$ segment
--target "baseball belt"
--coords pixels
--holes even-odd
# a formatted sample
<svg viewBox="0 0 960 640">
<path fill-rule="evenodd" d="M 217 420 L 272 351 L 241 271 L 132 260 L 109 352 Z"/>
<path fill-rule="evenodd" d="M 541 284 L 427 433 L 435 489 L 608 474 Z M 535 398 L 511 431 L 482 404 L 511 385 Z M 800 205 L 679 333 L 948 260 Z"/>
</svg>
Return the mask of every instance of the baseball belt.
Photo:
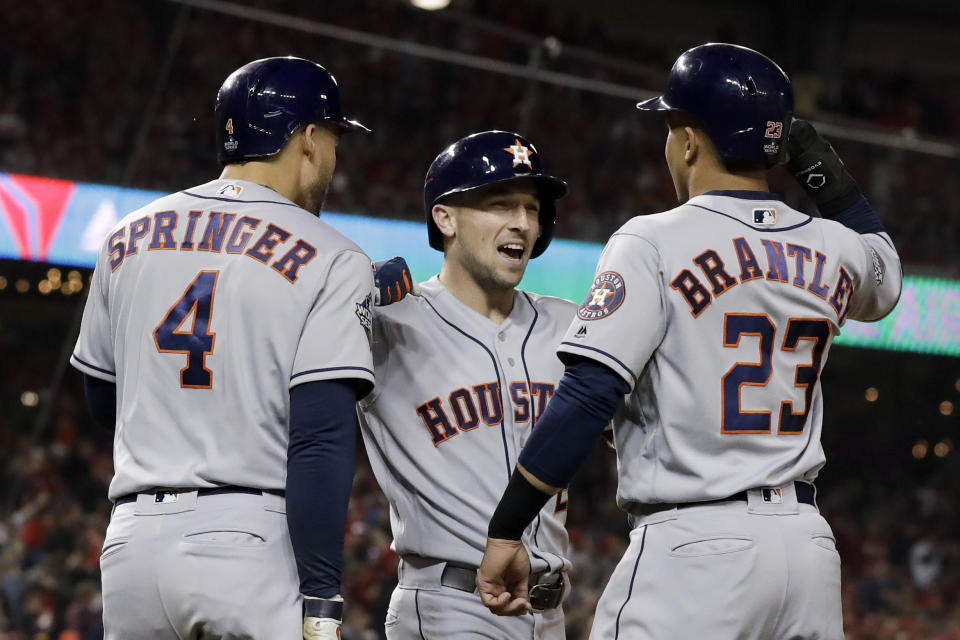
<svg viewBox="0 0 960 640">
<path fill-rule="evenodd" d="M 675 508 L 681 509 L 733 501 L 747 501 L 747 490 L 725 498 L 685 503 L 653 503 L 643 504 L 635 503 L 630 506 L 629 511 L 633 517 L 643 517 Z M 796 492 L 797 501 L 801 503 L 816 506 L 815 497 L 816 491 L 814 485 L 806 482 L 795 481 L 794 485 Z M 761 491 L 776 491 L 772 488 L 762 488 Z"/>
<path fill-rule="evenodd" d="M 533 583 L 528 592 L 528 600 L 534 610 L 543 610 L 552 609 L 560 605 L 562 598 L 564 585 L 562 572 L 559 576 L 559 580 L 551 584 L 538 582 L 547 574 L 543 573 L 538 573 L 530 575 L 530 583 Z M 458 566 L 447 563 L 442 570 L 440 585 L 471 593 L 476 592 L 476 582 L 477 570 L 472 568 Z"/>
<path fill-rule="evenodd" d="M 280 491 L 256 489 L 247 487 L 229 485 L 220 487 L 210 488 L 188 489 L 168 489 L 157 491 L 152 491 L 140 492 L 145 494 L 155 496 L 155 502 L 162 502 L 165 496 L 172 492 L 183 492 L 196 491 L 199 496 L 204 496 L 235 493 L 258 495 L 269 494 L 283 496 L 284 492 Z M 115 502 L 115 506 L 119 506 L 125 504 L 136 501 L 139 493 L 132 493 L 119 497 Z"/>
</svg>

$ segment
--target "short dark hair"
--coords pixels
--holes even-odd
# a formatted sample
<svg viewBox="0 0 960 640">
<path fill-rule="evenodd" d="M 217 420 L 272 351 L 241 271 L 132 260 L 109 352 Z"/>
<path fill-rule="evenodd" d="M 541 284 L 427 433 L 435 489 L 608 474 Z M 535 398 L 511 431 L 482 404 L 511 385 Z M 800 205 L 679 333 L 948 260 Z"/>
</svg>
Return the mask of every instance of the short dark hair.
<svg viewBox="0 0 960 640">
<path fill-rule="evenodd" d="M 677 128 L 690 127 L 695 128 L 710 141 L 713 148 L 717 154 L 727 172 L 732 173 L 744 173 L 759 170 L 767 170 L 764 161 L 727 158 L 720 154 L 701 120 L 695 116 L 684 112 L 674 111 L 667 113 L 667 125 L 671 128 Z"/>
</svg>

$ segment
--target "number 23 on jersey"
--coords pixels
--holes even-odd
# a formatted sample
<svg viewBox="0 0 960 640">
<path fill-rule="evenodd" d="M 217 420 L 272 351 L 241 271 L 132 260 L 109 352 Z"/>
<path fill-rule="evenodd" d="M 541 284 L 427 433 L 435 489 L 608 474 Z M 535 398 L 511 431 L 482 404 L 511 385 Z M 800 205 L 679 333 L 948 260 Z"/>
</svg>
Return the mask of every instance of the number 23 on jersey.
<svg viewBox="0 0 960 640">
<path fill-rule="evenodd" d="M 723 346 L 729 348 L 739 348 L 742 335 L 759 337 L 760 362 L 736 362 L 722 378 L 722 433 L 771 433 L 771 411 L 745 410 L 741 405 L 741 390 L 743 386 L 765 387 L 774 375 L 794 375 L 794 386 L 804 388 L 804 406 L 802 412 L 795 412 L 793 402 L 785 399 L 780 404 L 778 435 L 798 435 L 803 431 L 811 405 L 814 389 L 820 373 L 822 356 L 830 334 L 830 324 L 825 318 L 789 318 L 780 350 L 792 352 L 796 350 L 801 340 L 813 341 L 811 363 L 794 366 L 787 371 L 774 371 L 772 361 L 777 328 L 767 314 L 726 313 L 724 317 Z"/>
</svg>

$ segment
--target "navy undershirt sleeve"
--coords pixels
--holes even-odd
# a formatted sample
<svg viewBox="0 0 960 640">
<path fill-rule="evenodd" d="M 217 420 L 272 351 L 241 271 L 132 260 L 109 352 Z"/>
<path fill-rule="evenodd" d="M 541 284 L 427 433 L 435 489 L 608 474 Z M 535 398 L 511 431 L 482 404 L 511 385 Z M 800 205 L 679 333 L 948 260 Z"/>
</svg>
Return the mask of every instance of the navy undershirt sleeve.
<svg viewBox="0 0 960 640">
<path fill-rule="evenodd" d="M 878 233 L 886 232 L 882 222 L 865 197 L 861 195 L 853 204 L 834 214 L 824 215 L 861 234 Z"/>
<path fill-rule="evenodd" d="M 573 476 L 592 451 L 607 425 L 629 391 L 629 386 L 623 378 L 605 365 L 587 358 L 567 356 L 567 367 L 556 392 L 532 432 L 519 457 L 519 463 L 541 481 L 555 487 L 567 487 Z"/>
<path fill-rule="evenodd" d="M 343 562 L 344 531 L 354 470 L 356 442 L 358 424 L 355 406 L 358 390 L 353 382 L 333 380 L 303 383 L 290 390 L 291 401 L 287 469 L 286 498 L 287 521 L 300 578 L 300 589 L 303 594 L 318 597 L 331 597 L 339 594 Z"/>
<path fill-rule="evenodd" d="M 116 422 L 116 384 L 83 373 L 84 385 L 84 392 L 88 408 L 98 424 L 109 429 L 114 429 Z"/>
</svg>

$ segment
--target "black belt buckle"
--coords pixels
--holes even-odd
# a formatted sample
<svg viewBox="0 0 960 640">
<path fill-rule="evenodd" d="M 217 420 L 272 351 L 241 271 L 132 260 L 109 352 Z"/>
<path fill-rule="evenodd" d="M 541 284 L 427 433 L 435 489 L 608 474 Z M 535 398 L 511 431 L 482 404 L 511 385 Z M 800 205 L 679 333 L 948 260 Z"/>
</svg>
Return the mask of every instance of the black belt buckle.
<svg viewBox="0 0 960 640">
<path fill-rule="evenodd" d="M 564 585 L 562 573 L 555 584 L 537 584 L 530 587 L 528 595 L 528 600 L 534 610 L 541 611 L 555 608 L 560 605 L 562 598 Z"/>
</svg>

